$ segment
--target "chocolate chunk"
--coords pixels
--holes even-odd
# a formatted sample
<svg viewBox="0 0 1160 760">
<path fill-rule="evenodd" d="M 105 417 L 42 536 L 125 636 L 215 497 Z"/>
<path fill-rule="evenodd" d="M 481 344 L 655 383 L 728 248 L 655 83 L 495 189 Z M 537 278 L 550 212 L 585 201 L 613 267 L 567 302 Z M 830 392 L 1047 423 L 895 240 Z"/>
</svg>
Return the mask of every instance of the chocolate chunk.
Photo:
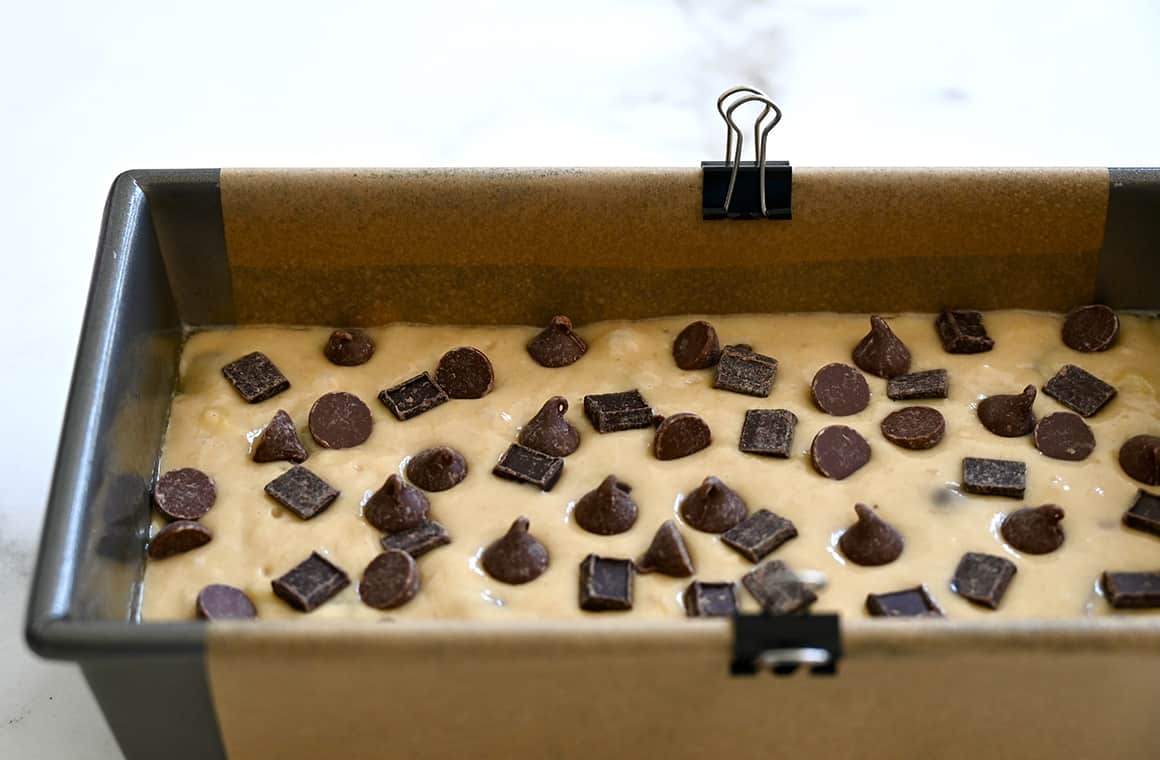
<svg viewBox="0 0 1160 760">
<path fill-rule="evenodd" d="M 601 433 L 607 433 L 653 426 L 653 411 L 637 389 L 627 391 L 603 394 L 588 395 L 584 397 L 584 406 L 585 414 L 597 431 Z"/>
<path fill-rule="evenodd" d="M 1117 313 L 1107 306 L 1098 304 L 1078 307 L 1070 312 L 1066 317 L 1061 333 L 1064 344 L 1076 351 L 1085 352 L 1102 352 L 1110 348 L 1116 341 L 1120 325 Z"/>
<path fill-rule="evenodd" d="M 276 461 L 287 461 L 297 464 L 306 460 L 308 455 L 292 419 L 286 411 L 279 409 L 261 433 L 254 446 L 252 457 L 253 461 L 261 463 Z"/>
<path fill-rule="evenodd" d="M 798 535 L 796 528 L 791 521 L 765 509 L 760 509 L 721 535 L 721 541 L 751 561 L 756 563 L 785 543 Z"/>
<path fill-rule="evenodd" d="M 153 500 L 159 512 L 169 520 L 197 520 L 206 514 L 216 502 L 216 484 L 206 473 L 194 468 L 181 468 L 166 472 L 159 477 L 154 488 Z"/>
<path fill-rule="evenodd" d="M 897 376 L 889 379 L 887 383 L 887 397 L 894 400 L 947 399 L 949 386 L 947 370 L 943 369 L 935 369 Z"/>
<path fill-rule="evenodd" d="M 696 530 L 709 533 L 721 533 L 735 526 L 746 517 L 748 510 L 744 500 L 735 492 L 713 475 L 705 478 L 699 487 L 685 496 L 680 505 L 680 513 L 683 520 Z"/>
<path fill-rule="evenodd" d="M 552 456 L 565 457 L 576 451 L 580 443 L 580 435 L 577 429 L 566 420 L 564 415 L 569 409 L 568 401 L 563 396 L 554 396 L 546 401 L 537 414 L 521 429 L 518 439 L 520 444 Z"/>
<path fill-rule="evenodd" d="M 977 311 L 960 310 L 958 311 L 944 311 L 936 318 L 936 328 L 945 351 L 954 354 L 972 354 L 990 351 L 995 343 L 987 334 L 981 313 Z"/>
<path fill-rule="evenodd" d="M 468 473 L 468 466 L 462 455 L 454 449 L 446 446 L 437 446 L 421 451 L 410 459 L 405 468 L 405 473 L 410 482 L 427 491 L 436 492 L 448 490 L 463 481 Z"/>
<path fill-rule="evenodd" d="M 811 384 L 811 394 L 815 404 L 822 411 L 834 416 L 848 416 L 860 412 L 866 408 L 870 399 L 870 389 L 863 375 L 851 366 L 839 363 L 832 363 L 821 368 L 815 375 Z"/>
<path fill-rule="evenodd" d="M 716 364 L 720 358 L 720 347 L 718 337 L 714 327 L 706 321 L 694 321 L 685 327 L 678 335 L 673 344 L 672 354 L 678 367 L 683 370 L 692 370 L 708 368 Z"/>
<path fill-rule="evenodd" d="M 776 377 L 778 362 L 772 357 L 753 352 L 748 345 L 730 345 L 723 348 L 718 362 L 714 388 L 757 397 L 767 397 L 770 393 Z"/>
<path fill-rule="evenodd" d="M 1026 484 L 1026 463 L 1015 461 L 968 457 L 962 460 L 962 489 L 967 492 L 982 495 L 993 495 L 1019 498 L 1023 497 Z"/>
<path fill-rule="evenodd" d="M 985 398 L 978 404 L 977 415 L 983 426 L 992 433 L 1005 437 L 1020 437 L 1032 432 L 1036 423 L 1032 408 L 1037 393 L 1033 385 L 1027 385 L 1021 394 L 996 395 Z"/>
<path fill-rule="evenodd" d="M 206 620 L 242 619 L 251 619 L 257 616 L 256 607 L 250 599 L 242 590 L 235 587 L 223 584 L 211 584 L 203 588 L 199 593 L 196 599 L 196 613 L 198 618 Z"/>
<path fill-rule="evenodd" d="M 452 399 L 480 399 L 492 390 L 494 383 L 494 370 L 487 356 L 479 349 L 472 347 L 459 347 L 446 352 L 441 358 L 436 369 L 435 382 Z"/>
<path fill-rule="evenodd" d="M 866 372 L 882 378 L 891 378 L 908 373 L 911 362 L 911 354 L 905 345 L 893 332 L 886 321 L 878 315 L 870 316 L 871 330 L 856 346 L 852 355 L 855 365 Z"/>
<path fill-rule="evenodd" d="M 686 589 L 683 594 L 683 603 L 688 617 L 729 617 L 737 613 L 737 599 L 735 583 L 729 582 L 713 583 L 694 581 Z"/>
<path fill-rule="evenodd" d="M 388 477 L 383 486 L 370 497 L 363 508 L 363 516 L 372 526 L 383 532 L 398 532 L 416 528 L 430 520 L 430 504 L 424 493 L 418 489 L 405 483 L 396 473 Z"/>
<path fill-rule="evenodd" d="M 247 403 L 257 403 L 268 399 L 288 389 L 290 385 L 288 380 L 266 355 L 260 352 L 252 352 L 222 367 L 223 374 Z"/>
<path fill-rule="evenodd" d="M 653 444 L 654 455 L 660 460 L 672 460 L 688 456 L 709 446 L 711 442 L 711 432 L 707 423 L 697 415 L 690 413 L 680 413 L 666 417 L 657 427 Z"/>
<path fill-rule="evenodd" d="M 310 556 L 282 576 L 273 580 L 271 584 L 274 593 L 292 607 L 303 612 L 311 612 L 351 584 L 346 573 L 317 552 L 312 552 Z"/>
<path fill-rule="evenodd" d="M 813 440 L 810 451 L 812 463 L 816 471 L 825 477 L 837 480 L 841 480 L 851 475 L 867 463 L 871 456 L 871 450 L 868 442 L 858 432 L 847 426 L 836 425 L 827 427 L 819 431 Z"/>
<path fill-rule="evenodd" d="M 963 555 L 954 573 L 951 585 L 953 591 L 973 603 L 993 609 L 997 609 L 1017 569 L 1015 564 L 1006 558 L 987 554 L 968 552 Z"/>
<path fill-rule="evenodd" d="M 804 611 L 817 600 L 817 595 L 804 583 L 781 560 L 768 560 L 743 576 L 742 583 L 767 614 L 782 615 Z"/>
<path fill-rule="evenodd" d="M 782 409 L 754 409 L 746 411 L 738 448 L 743 452 L 783 458 L 788 458 L 791 454 L 794 435 L 798 418 L 792 412 Z"/>
<path fill-rule="evenodd" d="M 449 397 L 431 378 L 428 372 L 423 372 L 393 387 L 380 392 L 378 398 L 398 420 L 405 421 L 428 411 L 448 401 Z"/>
<path fill-rule="evenodd" d="M 904 547 L 903 537 L 895 528 L 880 518 L 875 509 L 865 504 L 859 503 L 854 506 L 858 521 L 846 530 L 839 540 L 838 545 L 845 557 L 856 564 L 864 566 L 878 566 L 891 563 L 901 555 Z"/>
<path fill-rule="evenodd" d="M 414 528 L 384 535 L 380 542 L 384 549 L 397 549 L 406 552 L 416 559 L 438 547 L 450 544 L 451 540 L 445 528 L 440 524 L 434 521 L 428 521 Z"/>
<path fill-rule="evenodd" d="M 657 530 L 648 548 L 636 565 L 637 571 L 643 574 L 655 572 L 674 577 L 689 577 L 695 573 L 694 565 L 686 544 L 674 520 L 665 521 Z"/>
<path fill-rule="evenodd" d="M 1029 554 L 1039 555 L 1053 552 L 1063 544 L 1065 536 L 1060 523 L 1064 516 L 1064 510 L 1057 505 L 1049 504 L 1037 507 L 1020 509 L 1006 516 L 1002 524 L 1000 531 L 1005 541 L 1016 550 Z"/>
<path fill-rule="evenodd" d="M 1147 609 L 1160 608 L 1160 572 L 1107 572 L 1102 573 L 1101 586 L 1111 606 L 1120 609 Z"/>
<path fill-rule="evenodd" d="M 868 594 L 866 601 L 866 609 L 869 615 L 876 617 L 943 617 L 943 612 L 931 597 L 925 587 L 920 585 L 913 588 L 880 594 Z"/>
<path fill-rule="evenodd" d="M 891 413 L 880 424 L 881 433 L 889 441 L 903 448 L 915 450 L 925 450 L 933 447 L 941 441 L 945 432 L 945 421 L 941 413 L 929 407 L 909 406 Z"/>
<path fill-rule="evenodd" d="M 615 559 L 600 557 L 595 554 L 589 554 L 580 564 L 579 604 L 581 609 L 594 612 L 631 610 L 633 606 L 634 565 L 630 559 Z"/>
<path fill-rule="evenodd" d="M 556 368 L 571 365 L 580 359 L 587 352 L 587 345 L 573 330 L 573 324 L 567 316 L 554 316 L 546 328 L 535 336 L 527 345 L 527 351 L 538 364 L 550 368 Z"/>
<path fill-rule="evenodd" d="M 186 552 L 211 542 L 212 534 L 209 529 L 194 521 L 188 520 L 177 520 L 162 527 L 149 543 L 147 551 L 149 557 L 153 559 L 162 559 Z"/>
<path fill-rule="evenodd" d="M 356 366 L 364 364 L 371 359 L 375 350 L 375 342 L 368 334 L 357 328 L 339 329 L 332 332 L 324 349 L 324 354 L 329 361 L 336 365 L 343 366 Z"/>
<path fill-rule="evenodd" d="M 630 495 L 631 488 L 624 483 L 620 483 L 614 475 L 608 475 L 597 488 L 587 493 L 578 500 L 574 509 L 573 516 L 580 527 L 589 532 L 600 535 L 613 535 L 625 532 L 635 524 L 637 517 L 637 507 Z"/>
<path fill-rule="evenodd" d="M 1136 500 L 1134 504 L 1123 516 L 1124 526 L 1160 536 L 1160 497 L 1138 489 Z"/>
<path fill-rule="evenodd" d="M 538 486 L 542 491 L 551 491 L 561 476 L 564 464 L 564 459 L 543 453 L 519 444 L 511 444 L 493 469 L 493 474 L 499 477 Z"/>
<path fill-rule="evenodd" d="M 358 587 L 358 594 L 362 601 L 369 606 L 378 609 L 393 609 L 404 605 L 416 595 L 420 586 L 420 575 L 417 564 L 411 555 L 403 551 L 391 549 L 373 558 L 365 569 Z"/>
<path fill-rule="evenodd" d="M 1041 453 L 1052 458 L 1069 461 L 1080 461 L 1086 459 L 1093 451 L 1096 444 L 1094 434 L 1081 416 L 1068 412 L 1057 412 L 1040 419 L 1034 430 L 1034 443 Z"/>
<path fill-rule="evenodd" d="M 489 576 L 504 583 L 515 585 L 527 583 L 536 579 L 547 570 L 549 563 L 549 555 L 545 546 L 529 533 L 530 522 L 527 517 L 521 516 L 514 521 L 505 535 L 493 542 L 482 552 L 481 559 L 482 567 Z"/>
<path fill-rule="evenodd" d="M 326 510 L 341 493 L 314 473 L 301 465 L 296 465 L 264 486 L 265 492 L 286 508 L 304 520 L 311 519 Z"/>
<path fill-rule="evenodd" d="M 1118 456 L 1119 463 L 1124 472 L 1134 479 L 1149 485 L 1160 485 L 1160 436 L 1146 435 L 1139 435 L 1131 437 L 1121 446 Z"/>
<path fill-rule="evenodd" d="M 1095 414 L 1115 396 L 1117 392 L 1115 388 L 1075 365 L 1065 365 L 1042 387 L 1045 393 L 1084 417 L 1089 417 Z"/>
<path fill-rule="evenodd" d="M 369 408 L 359 399 L 352 394 L 344 392 L 332 392 L 319 397 L 311 407 L 308 418 L 308 426 L 312 436 L 317 443 L 325 448 L 338 449 L 350 448 L 361 444 L 369 438 L 373 427 L 373 422 Z"/>
</svg>

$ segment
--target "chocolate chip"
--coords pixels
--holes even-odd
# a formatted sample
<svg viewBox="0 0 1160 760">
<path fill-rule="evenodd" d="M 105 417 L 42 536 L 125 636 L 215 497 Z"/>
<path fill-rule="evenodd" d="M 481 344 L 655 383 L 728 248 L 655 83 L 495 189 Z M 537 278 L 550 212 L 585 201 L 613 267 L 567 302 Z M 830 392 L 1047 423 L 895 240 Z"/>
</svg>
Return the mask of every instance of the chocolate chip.
<svg viewBox="0 0 1160 760">
<path fill-rule="evenodd" d="M 194 521 L 188 520 L 177 520 L 162 527 L 149 543 L 147 551 L 149 557 L 153 559 L 162 559 L 186 552 L 211 542 L 212 534 L 209 529 Z"/>
<path fill-rule="evenodd" d="M 384 535 L 380 543 L 385 550 L 396 549 L 406 552 L 416 559 L 425 554 L 441 546 L 448 545 L 451 540 L 445 528 L 440 524 L 434 521 L 428 521 L 414 528 Z"/>
<path fill-rule="evenodd" d="M 844 556 L 852 562 L 862 566 L 878 566 L 891 563 L 901 555 L 904 547 L 903 537 L 895 528 L 880 518 L 875 509 L 865 504 L 860 503 L 855 505 L 858 521 L 846 530 L 839 540 L 838 544 Z"/>
<path fill-rule="evenodd" d="M 463 481 L 468 473 L 468 466 L 463 456 L 455 449 L 445 446 L 438 446 L 422 450 L 412 457 L 405 467 L 405 473 L 410 482 L 426 491 L 437 492 L 448 490 Z"/>
<path fill-rule="evenodd" d="M 768 560 L 743 576 L 742 583 L 766 613 L 774 615 L 785 615 L 805 610 L 817 600 L 816 593 L 805 584 L 781 560 Z"/>
<path fill-rule="evenodd" d="M 721 541 L 752 562 L 756 563 L 785 543 L 798 535 L 796 528 L 791 521 L 765 509 L 760 509 L 721 535 Z"/>
<path fill-rule="evenodd" d="M 963 555 L 954 573 L 951 585 L 953 591 L 973 603 L 993 609 L 997 609 L 1017 569 L 1015 564 L 1006 558 L 987 554 L 968 552 Z"/>
<path fill-rule="evenodd" d="M 914 450 L 925 450 L 933 447 L 941 441 L 945 432 L 945 421 L 942 414 L 936 410 L 928 407 L 910 406 L 891 413 L 880 424 L 881 432 L 887 440 L 903 448 Z"/>
<path fill-rule="evenodd" d="M 1160 608 L 1160 572 L 1108 572 L 1102 573 L 1101 586 L 1111 606 L 1120 609 L 1145 609 Z"/>
<path fill-rule="evenodd" d="M 378 398 L 398 420 L 405 421 L 428 411 L 448 401 L 449 397 L 431 378 L 428 372 L 423 372 L 393 387 L 380 392 Z"/>
<path fill-rule="evenodd" d="M 545 367 L 556 368 L 571 365 L 580 359 L 587 352 L 587 345 L 573 330 L 573 324 L 567 316 L 554 316 L 546 328 L 531 339 L 526 348 L 528 352 L 536 362 Z"/>
<path fill-rule="evenodd" d="M 657 427 L 653 444 L 654 455 L 660 460 L 672 460 L 688 456 L 709 446 L 711 442 L 711 432 L 707 423 L 697 415 L 690 413 L 680 413 L 666 417 Z"/>
<path fill-rule="evenodd" d="M 655 572 L 674 577 L 688 577 L 694 574 L 695 569 L 686 544 L 674 520 L 668 519 L 658 528 L 648 548 L 636 565 L 637 571 L 643 574 Z"/>
<path fill-rule="evenodd" d="M 753 352 L 748 345 L 729 345 L 722 350 L 717 366 L 714 388 L 756 397 L 767 397 L 770 393 L 776 377 L 778 362 L 772 357 Z"/>
<path fill-rule="evenodd" d="M 261 463 L 276 461 L 288 461 L 294 463 L 300 463 L 308 458 L 308 454 L 303 444 L 293 421 L 287 412 L 279 409 L 262 431 L 254 446 L 252 457 L 253 461 Z"/>
<path fill-rule="evenodd" d="M 1057 412 L 1040 419 L 1034 430 L 1034 441 L 1037 448 L 1045 455 L 1052 458 L 1069 461 L 1080 461 L 1086 459 L 1094 450 L 1096 443 L 1094 434 L 1081 416 L 1068 412 Z"/>
<path fill-rule="evenodd" d="M 870 399 L 870 389 L 863 375 L 851 366 L 839 363 L 832 363 L 821 368 L 815 375 L 811 384 L 811 393 L 815 404 L 822 411 L 834 416 L 848 416 L 860 412 L 866 408 Z"/>
<path fill-rule="evenodd" d="M 847 426 L 835 425 L 823 428 L 814 438 L 810 448 L 811 460 L 816 471 L 825 477 L 837 480 L 841 480 L 851 475 L 865 465 L 871 457 L 871 450 L 868 442 L 855 430 Z"/>
<path fill-rule="evenodd" d="M 1076 351 L 1085 352 L 1099 352 L 1106 351 L 1115 343 L 1120 327 L 1118 315 L 1114 310 L 1104 305 L 1086 305 L 1072 310 L 1066 317 L 1061 333 L 1064 344 Z"/>
<path fill-rule="evenodd" d="M 566 420 L 564 415 L 569 409 L 568 401 L 563 396 L 554 396 L 546 401 L 537 414 L 521 429 L 518 439 L 520 444 L 552 456 L 565 457 L 575 452 L 580 445 L 580 435 L 577 429 Z"/>
<path fill-rule="evenodd" d="M 651 427 L 653 423 L 653 411 L 637 389 L 627 391 L 603 394 L 588 395 L 584 397 L 584 406 L 585 414 L 597 431 L 601 433 L 616 432 L 625 430 Z"/>
<path fill-rule="evenodd" d="M 312 436 L 317 443 L 324 448 L 339 449 L 350 448 L 361 444 L 367 440 L 372 432 L 373 422 L 369 408 L 362 401 L 352 394 L 344 392 L 332 392 L 319 397 L 311 407 L 308 418 L 308 426 Z"/>
<path fill-rule="evenodd" d="M 936 318 L 936 328 L 945 351 L 954 354 L 972 354 L 990 351 L 995 343 L 987 334 L 981 313 L 977 311 L 959 310 L 957 311 L 944 311 Z"/>
<path fill-rule="evenodd" d="M 430 504 L 424 493 L 418 489 L 405 483 L 396 473 L 388 477 L 383 486 L 370 497 L 363 508 L 363 517 L 374 527 L 383 532 L 397 532 L 413 529 L 427 522 L 430 517 Z"/>
<path fill-rule="evenodd" d="M 944 369 L 935 369 L 897 376 L 889 379 L 887 383 L 887 397 L 893 400 L 943 399 L 948 397 L 948 372 Z"/>
<path fill-rule="evenodd" d="M 897 337 L 883 318 L 876 315 L 870 317 L 871 331 L 861 339 L 853 351 L 852 357 L 856 366 L 873 375 L 884 378 L 891 378 L 908 373 L 911 362 L 911 354 L 901 340 Z"/>
<path fill-rule="evenodd" d="M 549 565 L 549 555 L 545 546 L 529 533 L 530 522 L 527 517 L 521 516 L 515 520 L 505 534 L 485 548 L 481 556 L 482 567 L 489 576 L 504 583 L 515 585 L 527 583 L 536 579 L 546 571 Z"/>
<path fill-rule="evenodd" d="M 286 508 L 304 520 L 311 519 L 326 510 L 341 493 L 304 466 L 296 465 L 266 485 L 265 492 Z"/>
<path fill-rule="evenodd" d="M 375 342 L 368 334 L 361 330 L 354 328 L 348 329 L 338 329 L 332 332 L 324 349 L 324 354 L 329 361 L 336 365 L 343 366 L 357 366 L 366 363 L 373 356 L 375 349 Z"/>
<path fill-rule="evenodd" d="M 746 411 L 740 438 L 739 449 L 743 452 L 783 458 L 788 458 L 791 454 L 794 435 L 798 418 L 792 412 L 782 409 L 753 409 Z"/>
<path fill-rule="evenodd" d="M 730 617 L 737 612 L 737 605 L 736 584 L 731 582 L 713 583 L 694 581 L 686 589 L 683 594 L 683 603 L 688 617 Z"/>
<path fill-rule="evenodd" d="M 1154 495 L 1139 489 L 1133 506 L 1123 515 L 1124 526 L 1160 536 L 1160 496 Z"/>
<path fill-rule="evenodd" d="M 393 609 L 404 605 L 416 595 L 420 586 L 420 575 L 417 564 L 411 555 L 403 551 L 391 549 L 375 557 L 366 567 L 358 586 L 358 593 L 361 600 L 369 606 L 378 609 Z"/>
<path fill-rule="evenodd" d="M 1026 463 L 1016 461 L 968 457 L 962 460 L 962 489 L 967 492 L 982 495 L 994 495 L 1022 499 L 1026 485 Z"/>
<path fill-rule="evenodd" d="M 1029 554 L 1039 555 L 1053 552 L 1063 544 L 1065 536 L 1060 523 L 1064 516 L 1064 510 L 1057 505 L 1049 504 L 1037 507 L 1020 509 L 1006 516 L 1002 524 L 1000 531 L 1005 541 L 1016 550 Z"/>
<path fill-rule="evenodd" d="M 1121 446 L 1118 456 L 1119 463 L 1124 472 L 1134 479 L 1149 485 L 1160 485 L 1160 436 L 1146 435 L 1139 435 L 1131 437 Z"/>
<path fill-rule="evenodd" d="M 1032 408 L 1037 393 L 1033 385 L 1027 385 L 1021 394 L 1003 394 L 987 397 L 978 404 L 977 415 L 982 425 L 993 434 L 1005 437 L 1020 437 L 1032 432 L 1036 423 Z"/>
<path fill-rule="evenodd" d="M 713 475 L 705 478 L 699 487 L 685 496 L 680 505 L 680 513 L 683 520 L 696 530 L 709 533 L 721 533 L 735 526 L 746 517 L 748 510 L 744 500 L 735 492 Z"/>
<path fill-rule="evenodd" d="M 196 599 L 196 613 L 198 618 L 206 620 L 242 619 L 251 619 L 257 616 L 256 607 L 250 599 L 242 590 L 235 587 L 223 584 L 211 584 L 203 588 L 199 593 Z"/>
<path fill-rule="evenodd" d="M 216 484 L 206 473 L 194 468 L 181 468 L 166 472 L 159 477 L 154 488 L 153 499 L 158 511 L 169 520 L 197 520 L 206 514 L 216 502 Z"/>
<path fill-rule="evenodd" d="M 600 535 L 613 535 L 625 532 L 635 524 L 637 517 L 637 507 L 629 493 L 630 489 L 626 484 L 620 483 L 614 475 L 608 475 L 597 488 L 587 493 L 577 501 L 573 514 L 578 525 L 588 532 Z"/>
<path fill-rule="evenodd" d="M 519 444 L 511 444 L 493 469 L 493 474 L 499 477 L 538 486 L 542 491 L 550 491 L 558 481 L 562 473 L 564 462 L 562 458 L 549 455 Z"/>
<path fill-rule="evenodd" d="M 282 576 L 273 580 L 271 584 L 274 593 L 292 607 L 303 612 L 311 612 L 351 584 L 346 573 L 317 552 L 312 552 L 311 555 Z"/>
<path fill-rule="evenodd" d="M 672 351 L 674 359 L 678 367 L 683 370 L 692 370 L 708 368 L 716 364 L 720 358 L 720 347 L 718 337 L 714 327 L 706 321 L 694 321 L 685 327 L 678 335 L 674 342 Z"/>
<path fill-rule="evenodd" d="M 435 382 L 452 399 L 480 399 L 492 390 L 494 383 L 494 370 L 487 356 L 479 349 L 472 347 L 459 347 L 446 352 L 441 358 L 436 369 Z"/>
<path fill-rule="evenodd" d="M 252 352 L 222 367 L 223 374 L 247 403 L 257 403 L 268 399 L 288 389 L 290 385 L 288 380 L 266 355 L 260 352 Z"/>
<path fill-rule="evenodd" d="M 920 585 L 913 588 L 880 594 L 868 594 L 866 601 L 866 609 L 869 615 L 876 617 L 943 617 L 943 612 L 931 597 L 925 587 Z"/>
<path fill-rule="evenodd" d="M 631 610 L 633 606 L 633 594 L 634 568 L 631 560 L 605 558 L 590 553 L 580 564 L 579 605 L 581 609 L 594 612 Z"/>
<path fill-rule="evenodd" d="M 1084 417 L 1089 417 L 1095 414 L 1117 394 L 1117 390 L 1097 377 L 1074 365 L 1065 365 L 1042 387 L 1045 393 Z"/>
</svg>

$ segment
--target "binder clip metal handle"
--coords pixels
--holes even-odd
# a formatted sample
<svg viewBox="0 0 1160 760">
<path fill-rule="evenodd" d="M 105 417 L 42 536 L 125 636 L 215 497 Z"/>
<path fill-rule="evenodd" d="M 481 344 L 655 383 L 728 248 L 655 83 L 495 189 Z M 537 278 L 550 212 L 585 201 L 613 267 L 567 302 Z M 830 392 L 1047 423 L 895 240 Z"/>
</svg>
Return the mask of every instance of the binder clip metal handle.
<svg viewBox="0 0 1160 760">
<path fill-rule="evenodd" d="M 769 132 L 781 121 L 782 111 L 766 94 L 755 88 L 740 85 L 727 90 L 717 99 L 717 110 L 726 124 L 726 150 L 724 162 L 703 162 L 703 219 L 790 219 L 790 195 L 792 187 L 792 174 L 788 162 L 780 161 L 769 164 L 766 159 Z M 742 165 L 743 134 L 733 119 L 734 110 L 749 102 L 760 102 L 765 106 L 754 124 L 754 163 Z M 743 96 L 734 100 L 726 107 L 726 101 L 738 94 Z M 723 183 L 725 171 L 729 181 Z M 765 123 L 772 112 L 772 118 Z"/>
</svg>

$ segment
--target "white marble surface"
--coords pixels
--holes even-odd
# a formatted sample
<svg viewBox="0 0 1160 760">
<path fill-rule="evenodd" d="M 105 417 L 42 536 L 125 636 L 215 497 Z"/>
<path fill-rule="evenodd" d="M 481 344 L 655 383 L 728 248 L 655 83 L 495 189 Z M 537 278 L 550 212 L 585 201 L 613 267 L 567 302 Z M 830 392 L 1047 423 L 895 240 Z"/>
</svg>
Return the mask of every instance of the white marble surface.
<svg viewBox="0 0 1160 760">
<path fill-rule="evenodd" d="M 3 352 L 9 368 L 2 386 L 4 484 L 0 497 L 0 758 L 115 758 L 118 752 L 75 668 L 35 661 L 21 641 L 24 608 L 105 191 L 119 170 L 136 167 L 391 165 L 692 165 L 721 153 L 722 128 L 711 106 L 718 91 L 738 81 L 760 85 L 777 98 L 787 115 L 774 134 L 770 154 L 799 164 L 940 165 L 1159 165 L 1160 9 L 1153 3 L 974 2 L 968 5 L 850 0 L 819 2 L 593 2 L 550 8 L 543 2 L 465 3 L 463 8 L 422 4 L 350 3 L 241 3 L 5 3 L 0 26 L 0 152 L 3 156 Z"/>
</svg>

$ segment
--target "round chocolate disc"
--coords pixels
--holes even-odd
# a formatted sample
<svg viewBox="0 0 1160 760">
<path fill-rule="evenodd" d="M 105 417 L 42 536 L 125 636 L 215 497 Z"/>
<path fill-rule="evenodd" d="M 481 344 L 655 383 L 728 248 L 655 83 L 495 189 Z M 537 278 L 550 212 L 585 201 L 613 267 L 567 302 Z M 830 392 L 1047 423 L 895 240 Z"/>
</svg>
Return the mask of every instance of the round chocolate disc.
<svg viewBox="0 0 1160 760">
<path fill-rule="evenodd" d="M 247 619 L 257 617 L 257 611 L 255 605 L 243 591 L 235 587 L 223 584 L 211 584 L 202 589 L 199 593 L 196 600 L 196 611 L 198 618 L 206 620 L 239 619 Z"/>
<path fill-rule="evenodd" d="M 335 365 L 344 366 L 355 366 L 364 364 L 373 356 L 375 349 L 375 344 L 372 338 L 362 330 L 353 328 L 335 330 L 331 335 L 324 349 L 324 356 Z"/>
<path fill-rule="evenodd" d="M 1081 352 L 1101 352 L 1107 350 L 1115 343 L 1120 327 L 1118 315 L 1114 310 L 1104 305 L 1097 304 L 1078 307 L 1068 314 L 1062 328 L 1062 340 L 1068 347 Z"/>
<path fill-rule="evenodd" d="M 660 460 L 672 460 L 688 456 L 709 446 L 711 442 L 711 431 L 706 422 L 697 415 L 689 413 L 680 413 L 664 418 L 657 427 L 653 446 L 655 457 Z"/>
<path fill-rule="evenodd" d="M 450 398 L 465 399 L 480 399 L 492 390 L 494 382 L 494 370 L 488 357 L 479 349 L 465 346 L 453 349 L 444 354 L 437 365 L 435 378 L 436 384 L 442 388 Z"/>
<path fill-rule="evenodd" d="M 811 447 L 811 458 L 814 468 L 824 477 L 841 480 L 854 473 L 869 461 L 871 454 L 869 443 L 855 430 L 847 426 L 833 425 L 822 429 L 814 438 Z"/>
<path fill-rule="evenodd" d="M 1034 441 L 1037 448 L 1046 456 L 1057 459 L 1071 461 L 1080 461 L 1086 459 L 1094 450 L 1096 443 L 1092 430 L 1079 415 L 1069 412 L 1056 412 L 1039 420 L 1034 432 Z"/>
<path fill-rule="evenodd" d="M 719 339 L 714 327 L 707 321 L 695 321 L 686 326 L 678 335 L 674 342 L 672 351 L 675 362 L 680 369 L 687 370 L 703 369 L 713 366 L 719 361 L 720 355 Z"/>
<path fill-rule="evenodd" d="M 154 502 L 160 512 L 169 520 L 197 520 L 206 514 L 212 507 L 216 499 L 216 484 L 206 473 L 194 468 L 182 468 L 166 472 L 158 478 L 154 491 Z"/>
<path fill-rule="evenodd" d="M 1064 533 L 1060 523 L 1064 516 L 1064 510 L 1057 505 L 1049 504 L 1037 507 L 1020 509 L 1006 516 L 1001 526 L 1000 532 L 1006 542 L 1018 551 L 1037 555 L 1049 553 L 1059 548 L 1064 542 Z"/>
<path fill-rule="evenodd" d="M 903 448 L 915 450 L 931 449 L 942 440 L 945 432 L 945 421 L 942 414 L 933 408 L 918 406 L 909 406 L 889 414 L 882 422 L 880 426 L 883 436 L 889 441 Z"/>
<path fill-rule="evenodd" d="M 344 449 L 360 445 L 368 439 L 374 426 L 370 410 L 362 401 L 352 394 L 344 392 L 332 392 L 321 396 L 310 409 L 308 420 L 308 426 L 313 438 L 320 446 L 333 449 Z"/>
<path fill-rule="evenodd" d="M 378 609 L 391 609 L 399 607 L 410 601 L 418 592 L 420 585 L 420 576 L 417 564 L 411 554 L 397 549 L 390 549 L 372 559 L 364 571 L 358 587 L 359 596 L 366 605 Z"/>
<path fill-rule="evenodd" d="M 468 470 L 466 461 L 460 453 L 450 447 L 440 446 L 423 450 L 414 456 L 406 466 L 405 472 L 408 479 L 417 486 L 427 491 L 443 491 L 452 488 L 465 478 Z"/>
<path fill-rule="evenodd" d="M 1149 485 L 1160 485 L 1160 436 L 1148 435 L 1137 435 L 1127 440 L 1120 449 L 1118 457 L 1121 466 L 1125 473 L 1136 480 Z"/>
<path fill-rule="evenodd" d="M 869 385 L 863 375 L 856 368 L 840 363 L 832 363 L 821 368 L 815 375 L 811 384 L 811 392 L 814 402 L 820 410 L 834 416 L 846 416 L 855 414 L 865 409 L 869 403 L 870 395 Z"/>
<path fill-rule="evenodd" d="M 209 529 L 197 522 L 189 520 L 180 520 L 165 524 L 149 543 L 147 551 L 149 557 L 153 559 L 163 559 L 195 549 L 208 543 L 212 538 L 212 534 Z"/>
</svg>

